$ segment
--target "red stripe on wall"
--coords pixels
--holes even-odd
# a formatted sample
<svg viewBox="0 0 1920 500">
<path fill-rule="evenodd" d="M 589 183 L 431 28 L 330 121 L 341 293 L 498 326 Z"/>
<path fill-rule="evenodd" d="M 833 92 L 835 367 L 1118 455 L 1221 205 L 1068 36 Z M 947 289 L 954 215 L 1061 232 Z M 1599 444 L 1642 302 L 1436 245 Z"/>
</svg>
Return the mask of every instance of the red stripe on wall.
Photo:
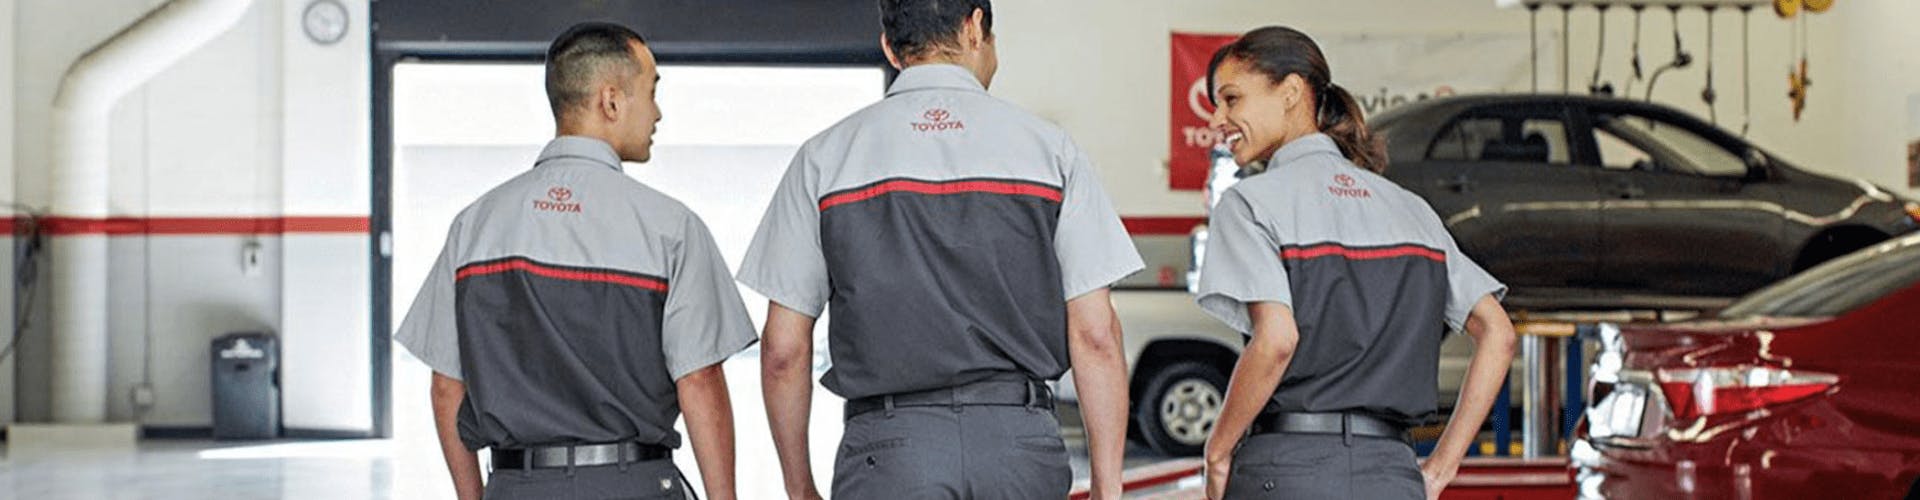
<svg viewBox="0 0 1920 500">
<path fill-rule="evenodd" d="M 1173 216 L 1171 217 L 1123 217 L 1122 221 L 1127 231 L 1134 236 L 1188 236 L 1194 227 L 1207 223 L 1205 218 L 1196 216 Z"/>
<path fill-rule="evenodd" d="M 566 269 L 545 266 L 525 259 L 513 259 L 503 261 L 467 266 L 456 272 L 456 282 L 471 277 L 518 271 L 549 278 L 572 281 L 608 283 L 636 287 L 664 293 L 668 290 L 666 282 L 659 280 L 609 272 Z"/>
<path fill-rule="evenodd" d="M 39 220 L 45 233 L 54 236 L 81 235 L 205 235 L 366 233 L 370 231 L 370 222 L 368 217 L 342 216 L 338 217 L 259 217 L 203 218 L 170 217 L 150 218 L 103 218 L 49 217 Z M 4 219 L 8 232 L 25 223 L 23 218 Z"/>
<path fill-rule="evenodd" d="M 868 187 L 832 195 L 825 198 L 820 202 L 819 210 L 823 211 L 834 206 L 863 201 L 886 194 L 900 192 L 937 195 L 968 193 L 982 193 L 1033 196 L 1060 203 L 1064 197 L 1060 190 L 1039 185 L 1009 182 L 981 181 L 931 182 L 907 180 L 896 180 L 884 182 Z"/>
<path fill-rule="evenodd" d="M 1337 256 L 1352 260 L 1375 260 L 1405 257 L 1418 257 L 1440 262 L 1445 262 L 1445 256 L 1442 252 L 1429 248 L 1415 245 L 1369 248 L 1350 248 L 1335 244 L 1324 244 L 1315 246 L 1283 249 L 1281 258 L 1299 260 L 1333 256 Z"/>
</svg>

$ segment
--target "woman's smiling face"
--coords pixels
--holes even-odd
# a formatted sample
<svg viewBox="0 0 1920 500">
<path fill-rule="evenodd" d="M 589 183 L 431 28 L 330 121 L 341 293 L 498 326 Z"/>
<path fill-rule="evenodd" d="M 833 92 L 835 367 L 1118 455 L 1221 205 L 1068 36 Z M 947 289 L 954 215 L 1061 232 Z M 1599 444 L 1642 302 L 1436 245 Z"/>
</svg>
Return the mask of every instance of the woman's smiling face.
<svg viewBox="0 0 1920 500">
<path fill-rule="evenodd" d="M 1218 67 L 1213 76 L 1213 93 L 1216 109 L 1209 125 L 1222 134 L 1236 162 L 1244 166 L 1270 157 L 1274 151 L 1299 134 L 1294 132 L 1299 127 L 1289 123 L 1289 114 L 1299 103 L 1304 85 L 1298 75 L 1290 75 L 1278 83 L 1240 58 L 1227 58 Z"/>
</svg>

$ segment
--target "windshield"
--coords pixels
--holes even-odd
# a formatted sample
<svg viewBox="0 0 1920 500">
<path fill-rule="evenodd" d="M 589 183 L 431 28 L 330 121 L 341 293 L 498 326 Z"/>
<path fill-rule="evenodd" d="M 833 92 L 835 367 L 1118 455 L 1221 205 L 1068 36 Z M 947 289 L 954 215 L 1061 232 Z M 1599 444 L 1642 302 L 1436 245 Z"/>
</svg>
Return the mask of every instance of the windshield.
<svg viewBox="0 0 1920 500">
<path fill-rule="evenodd" d="M 1894 240 L 1827 262 L 1744 297 L 1720 313 L 1722 318 L 1733 319 L 1757 316 L 1778 317 L 1830 317 L 1839 315 L 1865 305 L 1887 295 L 1920 282 L 1920 234 Z"/>
</svg>

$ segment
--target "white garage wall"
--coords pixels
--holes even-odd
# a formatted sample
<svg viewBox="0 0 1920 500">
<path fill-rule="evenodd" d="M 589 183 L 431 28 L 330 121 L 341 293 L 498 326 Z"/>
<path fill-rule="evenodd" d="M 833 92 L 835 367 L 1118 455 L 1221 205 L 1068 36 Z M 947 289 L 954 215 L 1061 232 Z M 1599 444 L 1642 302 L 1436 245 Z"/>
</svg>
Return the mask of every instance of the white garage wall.
<svg viewBox="0 0 1920 500">
<path fill-rule="evenodd" d="M 281 210 L 286 216 L 364 218 L 370 213 L 371 194 L 369 20 L 366 0 L 342 2 L 348 7 L 350 22 L 346 38 L 329 46 L 310 42 L 300 27 L 305 1 L 281 0 L 287 2 L 277 24 L 283 60 L 280 96 L 284 121 L 279 134 Z M 287 428 L 346 431 L 371 429 L 371 378 L 369 334 L 371 306 L 369 239 L 365 234 L 287 234 L 283 239 L 282 286 L 279 297 L 283 360 L 283 423 Z"/>
<path fill-rule="evenodd" d="M 46 194 L 50 108 L 62 75 L 78 56 L 160 3 L 152 1 L 96 0 L 57 1 L 39 0 L 16 0 L 14 19 L 8 30 L 14 38 L 14 105 L 12 109 L 14 126 L 14 200 L 36 207 L 47 206 Z M 14 359 L 18 362 L 15 412 L 0 418 L 43 421 L 49 414 L 47 347 L 46 300 L 35 300 L 34 327 L 24 332 Z M 144 121 L 138 112 L 145 100 L 144 91 L 136 91 L 115 108 L 111 160 L 116 170 L 130 161 L 138 161 L 144 145 Z M 123 183 L 112 186 L 114 193 L 124 192 Z M 86 11 L 85 17 L 72 14 Z"/>
<path fill-rule="evenodd" d="M 364 431 L 371 427 L 368 353 L 368 247 L 364 229 L 369 203 L 367 2 L 346 1 L 354 21 L 344 42 L 323 46 L 310 42 L 298 27 L 307 0 L 258 0 L 237 24 L 118 103 L 113 113 L 110 216 L 138 220 L 188 219 L 206 228 L 187 234 L 118 234 L 111 237 L 108 327 L 111 336 L 110 419 L 137 421 L 151 427 L 204 427 L 211 424 L 207 344 L 213 337 L 230 332 L 267 330 L 282 334 L 284 407 L 289 428 Z M 17 70 L 9 79 L 19 100 L 12 108 L 16 164 L 14 196 L 39 207 L 46 204 L 47 123 L 51 101 L 66 70 L 79 55 L 163 2 L 156 0 L 18 0 L 18 14 L 9 24 Z M 35 324 L 22 348 L 17 411 L 0 412 L 0 419 L 38 420 L 47 417 L 46 329 Z M 256 273 L 242 268 L 242 253 L 251 244 L 259 247 L 260 264 Z M 136 408 L 131 394 L 140 386 L 151 386 L 154 406 Z M 279 226 L 284 219 L 293 228 L 285 239 Z"/>
<path fill-rule="evenodd" d="M 6 30 L 0 34 L 0 109 L 14 110 L 14 49 L 17 30 L 14 21 L 16 6 L 12 0 L 0 2 L 0 27 Z M 14 169 L 14 116 L 0 116 L 0 197 L 12 200 L 14 191 L 11 173 Z M 15 408 L 15 356 L 9 356 L 0 360 L 0 426 L 10 421 Z M 0 345 L 4 345 L 11 336 L 14 318 L 12 304 L 14 286 L 0 286 L 0 304 L 8 305 L 0 308 L 0 325 L 7 325 L 0 332 Z M 11 250 L 15 240 L 11 237 L 12 231 L 0 231 L 0 246 Z M 4 283 L 12 283 L 12 265 L 0 265 L 0 276 L 6 277 Z M 11 257 L 0 258 L 0 264 L 11 263 Z M 13 214 L 12 209 L 0 213 Z"/>
<path fill-rule="evenodd" d="M 1826 123 L 1845 131 L 1836 137 L 1813 136 L 1812 140 L 1838 143 L 1836 159 L 1843 168 L 1852 168 L 1856 174 L 1880 185 L 1899 189 L 1910 196 L 1920 197 L 1920 190 L 1907 186 L 1905 145 L 1912 140 L 1920 140 L 1920 117 L 1910 116 L 1909 100 L 1920 96 L 1920 31 L 1913 30 L 1914 20 L 1920 20 L 1920 1 L 1893 1 L 1889 2 L 1852 2 L 1840 5 L 1847 8 L 1832 13 L 1838 40 L 1830 43 L 1830 49 L 1841 54 L 1817 62 L 1832 68 L 1825 80 L 1817 73 L 1815 87 L 1821 98 L 1838 100 L 1838 108 Z"/>
</svg>

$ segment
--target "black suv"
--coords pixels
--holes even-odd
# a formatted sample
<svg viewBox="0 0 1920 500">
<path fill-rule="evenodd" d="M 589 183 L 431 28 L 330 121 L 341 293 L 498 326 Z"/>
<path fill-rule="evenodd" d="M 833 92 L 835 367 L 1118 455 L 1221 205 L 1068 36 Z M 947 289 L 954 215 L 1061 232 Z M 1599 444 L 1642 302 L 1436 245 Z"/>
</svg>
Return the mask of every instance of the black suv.
<svg viewBox="0 0 1920 500">
<path fill-rule="evenodd" d="M 1392 161 L 1386 176 L 1425 198 L 1445 221 L 1465 252 L 1513 289 L 1507 303 L 1514 307 L 1561 309 L 1616 308 L 1709 309 L 1820 262 L 1920 227 L 1920 205 L 1862 181 L 1841 179 L 1796 168 L 1733 135 L 1671 108 L 1639 101 L 1556 95 L 1484 95 L 1439 98 L 1406 105 L 1371 119 L 1371 126 L 1384 136 Z"/>
</svg>

